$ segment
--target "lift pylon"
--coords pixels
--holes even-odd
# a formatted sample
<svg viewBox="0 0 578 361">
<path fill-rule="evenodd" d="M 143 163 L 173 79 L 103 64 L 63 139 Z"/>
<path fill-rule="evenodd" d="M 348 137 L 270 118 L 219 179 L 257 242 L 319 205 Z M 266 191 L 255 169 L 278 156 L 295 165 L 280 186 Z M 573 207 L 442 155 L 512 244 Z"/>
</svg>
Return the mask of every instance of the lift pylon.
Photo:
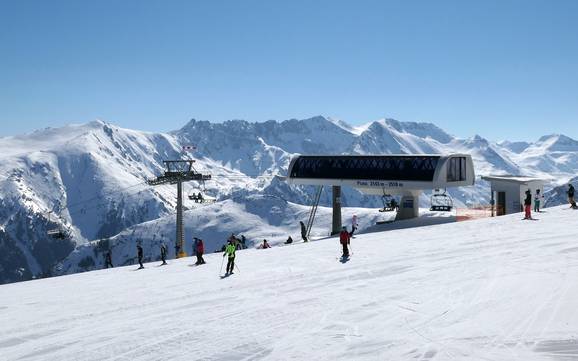
<svg viewBox="0 0 578 361">
<path fill-rule="evenodd" d="M 183 182 L 194 181 L 204 181 L 212 179 L 210 174 L 202 174 L 196 171 L 193 167 L 194 160 L 168 160 L 163 162 L 165 165 L 165 170 L 164 174 L 153 179 L 147 181 L 148 184 L 154 186 L 168 184 L 177 184 L 176 231 L 175 250 L 176 258 L 186 257 L 187 255 L 184 245 L 183 209 L 182 186 Z"/>
</svg>

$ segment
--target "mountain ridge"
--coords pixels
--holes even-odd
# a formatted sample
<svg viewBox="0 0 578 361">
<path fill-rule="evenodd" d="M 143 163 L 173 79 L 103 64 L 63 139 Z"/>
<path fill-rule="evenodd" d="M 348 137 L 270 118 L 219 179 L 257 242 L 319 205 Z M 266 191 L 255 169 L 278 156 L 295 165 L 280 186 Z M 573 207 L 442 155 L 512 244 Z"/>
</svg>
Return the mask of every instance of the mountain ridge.
<svg viewBox="0 0 578 361">
<path fill-rule="evenodd" d="M 406 122 L 385 118 L 355 127 L 343 121 L 316 115 L 309 119 L 259 122 L 232 120 L 220 123 L 192 119 L 179 129 L 164 133 L 148 132 L 128 129 L 100 120 L 57 128 L 47 128 L 27 134 L 0 138 L 0 199 L 4 206 L 0 214 L 0 253 L 11 254 L 16 261 L 1 260 L 0 279 L 1 283 L 51 274 L 52 267 L 67 258 L 65 253 L 92 240 L 108 239 L 136 225 L 172 215 L 176 204 L 173 186 L 147 187 L 145 181 L 163 172 L 163 160 L 191 156 L 182 152 L 183 145 L 195 145 L 195 168 L 214 175 L 214 180 L 203 185 L 186 184 L 185 193 L 206 189 L 207 194 L 221 200 L 250 196 L 256 194 L 274 194 L 297 204 L 309 204 L 313 192 L 312 187 L 293 187 L 276 180 L 275 175 L 284 175 L 294 154 L 343 154 L 442 153 L 460 152 L 472 154 L 478 174 L 510 173 L 553 178 L 552 187 L 559 186 L 574 176 L 578 170 L 578 141 L 559 135 L 545 136 L 527 146 L 520 154 L 508 148 L 508 143 L 496 143 L 478 136 L 465 139 L 454 137 L 432 123 Z M 487 184 L 481 181 L 471 189 L 458 189 L 449 191 L 458 206 L 488 202 Z M 344 206 L 377 208 L 382 206 L 379 197 L 366 196 L 352 189 L 343 189 Z M 46 230 L 52 226 L 70 230 L 70 242 L 61 244 L 46 238 Z M 330 195 L 323 193 L 320 205 L 330 205 Z M 54 253 L 43 251 L 52 247 L 61 251 Z M 425 195 L 421 205 L 426 207 L 428 199 Z M 267 224 L 269 215 L 263 214 L 263 221 Z"/>
</svg>

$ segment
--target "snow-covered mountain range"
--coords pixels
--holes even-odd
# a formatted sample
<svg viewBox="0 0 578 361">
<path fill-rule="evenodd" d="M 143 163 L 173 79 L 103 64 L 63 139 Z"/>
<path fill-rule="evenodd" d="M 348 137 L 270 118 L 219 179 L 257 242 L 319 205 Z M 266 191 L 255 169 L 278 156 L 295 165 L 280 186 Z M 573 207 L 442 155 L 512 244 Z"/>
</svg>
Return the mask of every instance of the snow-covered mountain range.
<svg viewBox="0 0 578 361">
<path fill-rule="evenodd" d="M 122 237 L 124 242 L 132 245 L 145 234 L 151 239 L 163 236 L 170 242 L 176 191 L 174 186 L 149 187 L 145 181 L 163 172 L 162 160 L 182 158 L 182 145 L 195 145 L 196 169 L 212 174 L 213 180 L 204 185 L 207 194 L 218 199 L 217 204 L 196 210 L 194 202 L 187 202 L 187 239 L 196 230 L 203 230 L 203 237 L 214 239 L 215 247 L 227 232 L 246 232 L 252 240 L 267 234 L 286 233 L 290 223 L 306 217 L 307 208 L 297 206 L 310 204 L 312 188 L 289 186 L 274 176 L 284 174 L 292 156 L 297 153 L 308 154 L 350 153 L 357 154 L 466 152 L 473 155 L 477 175 L 505 173 L 544 177 L 551 180 L 550 188 L 562 185 L 577 174 L 578 166 L 578 142 L 563 135 L 544 136 L 535 142 L 492 142 L 477 136 L 467 139 L 457 139 L 431 123 L 402 122 L 384 118 L 356 128 L 342 121 L 320 116 L 303 120 L 270 121 L 259 123 L 236 120 L 219 123 L 192 120 L 179 130 L 167 133 L 154 133 L 125 129 L 100 121 L 54 129 L 50 128 L 20 136 L 0 138 L 0 283 L 24 280 L 60 272 L 75 272 L 102 264 L 102 252 Z M 450 193 L 459 206 L 486 202 L 489 194 L 485 182 L 479 181 L 475 187 L 454 190 Z M 382 205 L 379 197 L 369 197 L 345 188 L 342 201 L 346 207 L 376 208 Z M 57 227 L 70 231 L 70 238 L 56 240 L 46 236 L 47 230 Z M 187 183 L 185 192 L 198 192 L 201 186 Z M 321 205 L 330 205 L 330 195 L 327 191 L 322 197 Z M 127 255 L 115 260 L 123 265 L 134 257 Z M 251 214 L 251 219 L 239 216 L 239 212 Z M 79 251 L 83 262 L 79 265 Z"/>
</svg>

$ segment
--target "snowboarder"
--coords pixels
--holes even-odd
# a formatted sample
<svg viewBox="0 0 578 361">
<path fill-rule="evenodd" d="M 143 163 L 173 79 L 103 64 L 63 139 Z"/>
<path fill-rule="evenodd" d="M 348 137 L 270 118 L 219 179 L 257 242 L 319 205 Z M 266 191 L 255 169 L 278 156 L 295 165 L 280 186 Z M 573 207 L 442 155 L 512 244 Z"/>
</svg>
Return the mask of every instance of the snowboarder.
<svg viewBox="0 0 578 361">
<path fill-rule="evenodd" d="M 144 268 L 143 261 L 143 250 L 140 244 L 137 244 L 137 251 L 138 261 L 140 266 L 139 269 L 143 269 Z"/>
<path fill-rule="evenodd" d="M 342 245 L 343 249 L 343 253 L 342 258 L 346 258 L 349 257 L 349 251 L 348 246 L 350 243 L 350 236 L 345 226 L 343 226 L 339 236 L 341 245 Z"/>
<path fill-rule="evenodd" d="M 541 200 L 543 197 L 540 191 L 540 189 L 536 189 L 536 192 L 534 196 L 534 212 L 540 213 L 540 206 Z"/>
<path fill-rule="evenodd" d="M 262 244 L 261 244 L 259 248 L 264 249 L 271 248 L 271 247 L 268 243 L 266 239 L 264 239 Z"/>
<path fill-rule="evenodd" d="M 163 243 L 161 243 L 160 248 L 160 254 L 162 262 L 161 266 L 162 265 L 167 265 L 166 259 L 167 249 L 166 245 Z"/>
<path fill-rule="evenodd" d="M 358 227 L 358 219 L 357 215 L 354 214 L 352 217 L 352 229 L 350 233 L 349 232 L 350 237 L 353 237 L 353 235 L 357 229 Z"/>
<path fill-rule="evenodd" d="M 302 221 L 300 221 L 301 235 L 302 238 L 304 242 L 308 242 L 306 226 L 305 225 Z"/>
<path fill-rule="evenodd" d="M 204 244 L 202 239 L 196 238 L 195 239 L 195 248 L 197 260 L 195 264 L 198 265 L 204 264 L 206 263 L 203 258 L 204 250 Z"/>
<path fill-rule="evenodd" d="M 574 197 L 575 190 L 572 184 L 569 184 L 569 187 L 567 192 L 568 198 L 571 208 L 577 208 L 576 203 Z"/>
<path fill-rule="evenodd" d="M 286 239 L 285 244 L 291 244 L 293 241 L 292 237 L 290 235 L 287 240 Z"/>
<path fill-rule="evenodd" d="M 525 216 L 524 219 L 532 219 L 531 213 L 532 195 L 530 189 L 528 189 L 525 193 L 526 197 L 524 201 Z"/>
<path fill-rule="evenodd" d="M 108 250 L 108 251 L 105 256 L 105 267 L 108 268 L 113 268 L 112 259 L 112 255 L 111 250 Z"/>
<path fill-rule="evenodd" d="M 225 254 L 224 252 L 223 257 L 228 256 L 228 260 L 226 270 L 226 275 L 232 274 L 233 272 L 234 267 L 235 255 L 236 248 L 233 242 L 234 241 L 229 241 L 229 242 L 225 249 Z"/>
</svg>

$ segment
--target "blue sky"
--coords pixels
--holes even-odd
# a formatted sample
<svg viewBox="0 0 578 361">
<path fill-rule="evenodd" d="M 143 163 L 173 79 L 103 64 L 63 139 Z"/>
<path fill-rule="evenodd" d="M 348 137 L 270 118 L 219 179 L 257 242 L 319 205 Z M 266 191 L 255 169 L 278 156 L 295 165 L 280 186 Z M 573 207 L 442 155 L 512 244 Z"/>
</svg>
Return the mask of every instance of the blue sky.
<svg viewBox="0 0 578 361">
<path fill-rule="evenodd" d="M 406 121 L 429 121 L 462 138 L 479 134 L 490 139 L 532 140 L 544 134 L 562 133 L 578 139 L 578 1 L 487 0 L 481 1 L 270 1 L 192 1 L 128 1 L 29 1 L 1 0 L 0 9 L 0 136 L 27 132 L 36 128 L 86 122 L 99 118 L 125 127 L 154 131 L 166 131 L 180 128 L 191 118 L 211 120 L 244 119 L 251 121 L 278 120 L 326 115 L 357 124 L 385 117 Z"/>
</svg>

